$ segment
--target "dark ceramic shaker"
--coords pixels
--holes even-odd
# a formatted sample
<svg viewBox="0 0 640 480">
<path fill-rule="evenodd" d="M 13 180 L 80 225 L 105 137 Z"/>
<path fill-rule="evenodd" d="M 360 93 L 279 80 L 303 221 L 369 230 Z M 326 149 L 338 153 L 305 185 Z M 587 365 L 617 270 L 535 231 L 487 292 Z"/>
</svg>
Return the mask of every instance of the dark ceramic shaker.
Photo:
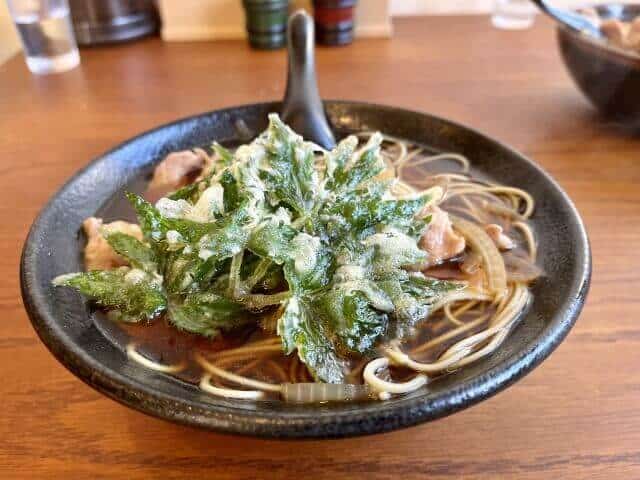
<svg viewBox="0 0 640 480">
<path fill-rule="evenodd" d="M 354 26 L 354 11 L 357 0 L 313 0 L 316 37 L 317 43 L 330 46 L 339 45 L 345 45 L 353 42 Z"/>
<path fill-rule="evenodd" d="M 286 33 L 289 5 L 289 0 L 243 0 L 243 5 L 245 9 L 246 19 L 246 28 L 250 45 L 254 48 L 261 49 L 275 49 L 284 47 L 286 43 Z"/>
</svg>

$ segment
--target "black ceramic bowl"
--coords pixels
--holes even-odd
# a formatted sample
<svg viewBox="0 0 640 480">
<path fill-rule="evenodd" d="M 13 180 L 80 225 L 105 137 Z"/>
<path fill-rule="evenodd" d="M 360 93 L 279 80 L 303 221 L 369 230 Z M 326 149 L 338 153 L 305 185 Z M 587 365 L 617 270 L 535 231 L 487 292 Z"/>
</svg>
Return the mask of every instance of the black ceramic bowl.
<svg viewBox="0 0 640 480">
<path fill-rule="evenodd" d="M 563 60 L 574 81 L 582 92 L 599 111 L 607 117 L 633 128 L 640 128 L 640 55 L 631 51 L 618 48 L 604 41 L 580 34 L 562 26 L 557 29 L 558 43 Z M 607 19 L 613 18 L 625 21 L 631 20 L 640 14 L 640 5 L 607 4 L 594 7 L 601 17 Z"/>
<path fill-rule="evenodd" d="M 325 107 L 334 132 L 339 136 L 364 130 L 376 130 L 418 142 L 436 151 L 458 152 L 469 157 L 478 171 L 500 182 L 527 189 L 537 201 L 537 209 L 532 221 L 539 238 L 539 258 L 546 275 L 535 283 L 532 291 L 534 299 L 522 320 L 496 353 L 437 381 L 414 393 L 382 402 L 331 404 L 314 406 L 228 400 L 207 395 L 194 386 L 144 368 L 127 360 L 125 353 L 101 333 L 85 300 L 71 289 L 52 288 L 51 281 L 57 275 L 82 269 L 81 256 L 84 241 L 80 233 L 82 219 L 96 214 L 109 220 L 132 216 L 122 197 L 125 188 L 141 192 L 154 164 L 172 151 L 208 144 L 215 139 L 223 142 L 246 141 L 236 128 L 240 121 L 244 131 L 260 132 L 267 126 L 267 113 L 282 109 L 279 103 L 250 105 L 212 112 L 181 120 L 141 135 L 98 158 L 69 181 L 45 207 L 33 225 L 24 248 L 21 266 L 21 284 L 25 307 L 42 341 L 69 370 L 93 387 L 116 400 L 145 413 L 182 423 L 227 432 L 273 437 L 335 437 L 380 432 L 413 425 L 456 412 L 493 395 L 526 374 L 548 356 L 570 330 L 583 305 L 590 281 L 590 253 L 585 229 L 569 198 L 545 172 L 520 154 L 481 134 L 438 117 L 389 107 L 349 102 L 326 102 Z"/>
</svg>

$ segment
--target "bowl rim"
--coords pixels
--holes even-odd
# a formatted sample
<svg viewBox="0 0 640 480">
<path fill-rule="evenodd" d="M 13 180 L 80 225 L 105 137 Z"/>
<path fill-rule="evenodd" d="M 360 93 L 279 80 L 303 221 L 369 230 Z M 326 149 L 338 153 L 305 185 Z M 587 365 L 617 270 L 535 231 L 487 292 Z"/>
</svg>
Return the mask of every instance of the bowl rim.
<svg viewBox="0 0 640 480">
<path fill-rule="evenodd" d="M 364 408 L 353 411 L 332 411 L 332 415 L 291 414 L 285 417 L 244 409 L 213 405 L 206 408 L 184 402 L 177 396 L 157 390 L 148 384 L 109 369 L 63 337 L 58 320 L 42 306 L 51 301 L 46 292 L 37 285 L 38 271 L 36 259 L 40 254 L 37 241 L 46 231 L 44 219 L 48 216 L 59 196 L 72 188 L 77 179 L 88 174 L 110 154 L 162 129 L 191 120 L 205 119 L 214 113 L 225 115 L 243 108 L 278 108 L 280 102 L 255 103 L 221 109 L 182 118 L 146 131 L 117 146 L 93 160 L 73 176 L 52 196 L 35 219 L 24 245 L 20 266 L 20 279 L 23 301 L 33 326 L 42 341 L 61 363 L 84 382 L 109 397 L 140 412 L 182 424 L 210 429 L 219 432 L 273 438 L 333 438 L 377 433 L 411 426 L 448 415 L 473 405 L 498 393 L 528 373 L 550 355 L 568 333 L 582 310 L 589 289 L 591 274 L 591 253 L 587 233 L 581 218 L 572 201 L 556 182 L 538 165 L 509 147 L 475 130 L 443 118 L 417 111 L 371 103 L 327 100 L 324 105 L 338 107 L 373 109 L 377 112 L 416 115 L 439 122 L 444 126 L 468 132 L 482 140 L 491 142 L 511 155 L 516 156 L 543 177 L 544 181 L 559 194 L 567 207 L 577 230 L 576 243 L 576 270 L 571 281 L 570 292 L 550 319 L 536 341 L 476 377 L 462 381 L 443 392 L 412 398 L 400 398 L 392 403 L 376 402 L 374 408 Z M 407 414 L 398 415 L 400 410 Z"/>
<path fill-rule="evenodd" d="M 556 22 L 556 28 L 559 33 L 562 33 L 574 38 L 577 42 L 590 47 L 605 54 L 609 54 L 617 58 L 617 60 L 634 63 L 636 68 L 640 68 L 640 53 L 633 50 L 621 48 L 612 44 L 604 39 L 598 39 L 584 33 L 573 30 L 567 26 Z M 583 6 L 578 6 L 571 9 L 577 13 L 582 9 L 587 8 L 600 8 L 616 6 L 623 8 L 634 7 L 638 7 L 638 14 L 640 17 L 640 4 L 603 3 L 588 3 Z"/>
</svg>

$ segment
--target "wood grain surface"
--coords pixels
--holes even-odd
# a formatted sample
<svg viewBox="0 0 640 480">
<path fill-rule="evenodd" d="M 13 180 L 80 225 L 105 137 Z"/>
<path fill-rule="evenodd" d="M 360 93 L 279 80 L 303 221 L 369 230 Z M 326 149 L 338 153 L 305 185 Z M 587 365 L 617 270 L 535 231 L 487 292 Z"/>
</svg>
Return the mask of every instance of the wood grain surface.
<svg viewBox="0 0 640 480">
<path fill-rule="evenodd" d="M 433 423 L 378 436 L 329 441 L 282 442 L 219 435 L 170 424 L 130 410 L 93 391 L 60 366 L 39 341 L 29 323 L 20 298 L 18 272 L 20 251 L 30 224 L 43 204 L 73 173 L 110 147 L 144 130 L 176 118 L 215 108 L 281 98 L 285 77 L 285 52 L 254 52 L 241 42 L 166 44 L 154 39 L 126 45 L 82 51 L 82 67 L 66 74 L 46 77 L 31 77 L 19 56 L 0 67 L 0 418 L 0 478 L 231 478 L 522 479 L 640 479 L 640 262 L 640 142 L 597 117 L 571 83 L 560 62 L 551 25 L 540 18 L 533 30 L 514 32 L 493 30 L 486 17 L 434 17 L 398 20 L 393 40 L 361 40 L 349 47 L 317 50 L 321 92 L 324 97 L 371 101 L 430 112 L 471 125 L 532 156 L 558 180 L 574 200 L 587 225 L 593 247 L 594 277 L 586 309 L 568 338 L 547 361 L 519 383 L 480 405 Z"/>
</svg>

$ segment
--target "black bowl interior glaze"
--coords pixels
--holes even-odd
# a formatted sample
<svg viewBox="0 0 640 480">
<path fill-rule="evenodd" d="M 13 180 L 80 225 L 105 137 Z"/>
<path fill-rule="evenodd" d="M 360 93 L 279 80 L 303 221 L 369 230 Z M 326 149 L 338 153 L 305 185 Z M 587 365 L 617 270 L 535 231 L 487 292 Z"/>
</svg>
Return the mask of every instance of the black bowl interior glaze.
<svg viewBox="0 0 640 480">
<path fill-rule="evenodd" d="M 631 128 L 640 129 L 640 54 L 615 47 L 602 40 L 593 39 L 589 36 L 576 33 L 563 26 L 557 29 L 557 36 L 562 58 L 572 78 L 581 91 L 602 114 Z M 601 18 L 628 21 L 640 15 L 640 5 L 607 4 L 595 7 Z"/>
<path fill-rule="evenodd" d="M 77 174 L 50 200 L 34 223 L 24 248 L 21 266 L 21 283 L 24 302 L 34 327 L 45 344 L 66 367 L 91 386 L 122 403 L 146 413 L 173 421 L 225 432 L 271 437 L 336 437 L 389 431 L 445 416 L 491 396 L 524 375 L 548 356 L 570 330 L 582 307 L 588 289 L 590 274 L 590 250 L 583 224 L 569 198 L 547 174 L 529 160 L 505 146 L 465 127 L 425 114 L 376 105 L 345 102 L 324 103 L 334 131 L 342 135 L 363 130 L 378 130 L 441 150 L 461 153 L 469 157 L 477 170 L 502 183 L 527 189 L 538 202 L 532 222 L 539 237 L 539 257 L 546 276 L 535 283 L 532 303 L 526 315 L 496 353 L 443 378 L 414 393 L 382 402 L 351 403 L 322 405 L 294 405 L 277 402 L 252 402 L 222 399 L 205 394 L 194 386 L 129 362 L 124 354 L 96 328 L 85 300 L 71 289 L 52 288 L 51 280 L 59 274 L 81 270 L 81 221 L 99 211 L 115 217 L 132 216 L 121 195 L 125 188 L 141 192 L 154 164 L 169 152 L 218 141 L 234 142 L 240 140 L 237 127 L 240 120 L 255 134 L 267 126 L 267 113 L 280 110 L 280 103 L 250 105 L 211 112 L 181 120 L 141 135 L 103 155 Z"/>
</svg>

